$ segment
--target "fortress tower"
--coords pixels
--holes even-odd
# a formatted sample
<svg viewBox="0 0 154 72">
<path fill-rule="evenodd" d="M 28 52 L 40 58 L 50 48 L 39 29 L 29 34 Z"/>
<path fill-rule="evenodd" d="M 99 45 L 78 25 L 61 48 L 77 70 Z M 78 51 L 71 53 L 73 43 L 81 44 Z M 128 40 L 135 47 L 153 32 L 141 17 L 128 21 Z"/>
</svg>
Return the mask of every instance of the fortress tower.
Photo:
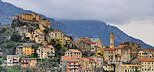
<svg viewBox="0 0 154 72">
<path fill-rule="evenodd" d="M 114 46 L 114 33 L 112 31 L 110 34 L 110 48 L 113 48 Z"/>
</svg>

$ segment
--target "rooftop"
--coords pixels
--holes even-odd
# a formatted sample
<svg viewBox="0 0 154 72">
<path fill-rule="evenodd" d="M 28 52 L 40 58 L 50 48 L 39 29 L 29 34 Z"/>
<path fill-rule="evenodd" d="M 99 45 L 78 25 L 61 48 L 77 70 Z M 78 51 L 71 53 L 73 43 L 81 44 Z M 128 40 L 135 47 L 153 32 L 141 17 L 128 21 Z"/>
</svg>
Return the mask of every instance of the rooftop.
<svg viewBox="0 0 154 72">
<path fill-rule="evenodd" d="M 76 62 L 77 62 L 77 60 L 72 58 L 68 56 L 62 56 L 61 59 L 63 61 Z"/>
<path fill-rule="evenodd" d="M 70 49 L 67 51 L 76 52 L 82 52 L 77 49 Z"/>
<path fill-rule="evenodd" d="M 36 43 L 24 43 L 23 45 L 17 46 L 17 48 L 20 47 L 31 47 Z"/>
<path fill-rule="evenodd" d="M 154 59 L 148 58 L 137 58 L 138 60 L 143 61 L 154 61 Z"/>
</svg>

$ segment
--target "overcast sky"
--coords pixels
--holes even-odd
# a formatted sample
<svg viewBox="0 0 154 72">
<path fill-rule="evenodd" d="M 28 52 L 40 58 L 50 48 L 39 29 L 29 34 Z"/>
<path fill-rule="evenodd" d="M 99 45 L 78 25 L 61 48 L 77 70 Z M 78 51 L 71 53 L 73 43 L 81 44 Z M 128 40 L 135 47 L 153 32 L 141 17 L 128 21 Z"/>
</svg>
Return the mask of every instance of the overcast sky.
<svg viewBox="0 0 154 72">
<path fill-rule="evenodd" d="M 154 8 L 153 10 L 154 4 L 154 0 L 2 0 L 11 3 L 19 7 L 30 10 L 46 15 L 46 16 L 55 18 L 60 19 L 67 19 L 92 20 L 99 20 L 107 22 L 109 24 L 110 24 L 114 25 L 118 27 L 122 30 L 129 35 L 142 40 L 145 42 L 154 46 Z"/>
</svg>

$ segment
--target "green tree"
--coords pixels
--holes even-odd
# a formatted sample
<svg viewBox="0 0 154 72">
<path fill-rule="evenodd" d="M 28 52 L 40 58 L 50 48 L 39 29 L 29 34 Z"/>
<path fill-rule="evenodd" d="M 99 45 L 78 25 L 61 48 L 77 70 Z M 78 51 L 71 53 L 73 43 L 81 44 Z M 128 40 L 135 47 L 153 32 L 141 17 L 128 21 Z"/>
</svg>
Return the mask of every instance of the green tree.
<svg viewBox="0 0 154 72">
<path fill-rule="evenodd" d="M 11 36 L 10 40 L 15 41 L 13 42 L 17 42 L 21 40 L 21 36 L 16 32 L 14 32 Z"/>
</svg>

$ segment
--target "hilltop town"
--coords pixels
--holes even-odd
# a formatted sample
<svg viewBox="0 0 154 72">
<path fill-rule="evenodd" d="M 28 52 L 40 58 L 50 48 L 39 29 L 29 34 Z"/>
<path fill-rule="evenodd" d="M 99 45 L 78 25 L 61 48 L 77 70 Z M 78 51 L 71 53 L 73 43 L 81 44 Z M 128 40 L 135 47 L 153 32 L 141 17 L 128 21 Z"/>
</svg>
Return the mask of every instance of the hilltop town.
<svg viewBox="0 0 154 72">
<path fill-rule="evenodd" d="M 13 16 L 12 19 L 12 24 L 10 25 L 2 26 L 0 29 L 0 37 L 3 38 L 0 42 L 0 66 L 1 70 L 0 71 L 17 72 L 154 72 L 154 49 L 150 48 L 141 49 L 141 45 L 131 42 L 124 42 L 120 43 L 116 48 L 114 44 L 115 42 L 114 34 L 112 31 L 110 34 L 110 46 L 103 46 L 103 40 L 102 42 L 100 38 L 93 38 L 87 37 L 79 38 L 75 40 L 70 36 L 67 35 L 63 32 L 59 30 L 54 30 L 51 25 L 49 20 L 45 19 L 43 19 L 38 15 L 34 13 L 30 14 L 24 14 L 22 13 L 18 16 Z"/>
</svg>

